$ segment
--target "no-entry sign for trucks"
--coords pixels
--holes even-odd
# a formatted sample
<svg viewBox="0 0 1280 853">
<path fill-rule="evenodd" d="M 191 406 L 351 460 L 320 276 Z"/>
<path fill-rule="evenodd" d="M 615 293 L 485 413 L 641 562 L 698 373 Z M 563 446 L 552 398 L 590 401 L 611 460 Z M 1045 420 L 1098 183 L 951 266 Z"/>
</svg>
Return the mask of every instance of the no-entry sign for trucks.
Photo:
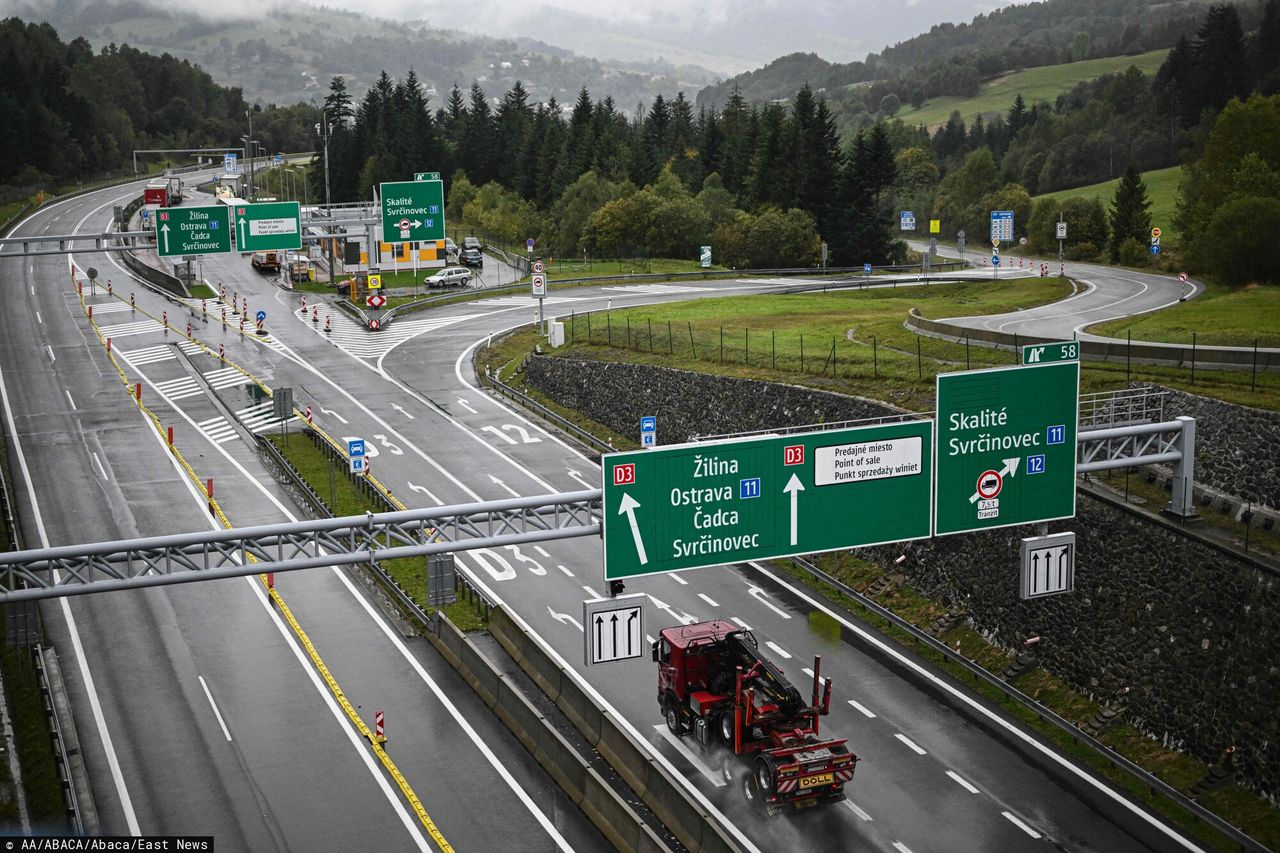
<svg viewBox="0 0 1280 853">
<path fill-rule="evenodd" d="M 937 429 L 935 514 L 934 533 L 943 535 L 1073 517 L 1075 513 L 1075 470 L 1079 371 L 1078 360 L 1062 360 L 1011 367 L 941 374 L 937 377 Z"/>
<path fill-rule="evenodd" d="M 390 243 L 441 240 L 445 239 L 445 226 L 443 192 L 443 183 L 439 180 L 381 183 L 380 189 L 383 241 Z"/>
<path fill-rule="evenodd" d="M 910 421 L 896 424 L 719 442 L 697 443 L 605 455 L 603 461 L 605 578 L 610 580 L 670 571 L 928 537 L 930 530 L 932 421 Z"/>
<path fill-rule="evenodd" d="M 301 250 L 300 206 L 298 202 L 273 202 L 236 205 L 234 211 L 237 244 L 240 252 L 276 250 Z"/>
<path fill-rule="evenodd" d="M 157 211 L 155 217 L 157 247 L 159 256 L 172 256 L 229 253 L 231 248 L 230 208 L 224 205 L 203 207 L 186 207 L 166 208 Z"/>
</svg>

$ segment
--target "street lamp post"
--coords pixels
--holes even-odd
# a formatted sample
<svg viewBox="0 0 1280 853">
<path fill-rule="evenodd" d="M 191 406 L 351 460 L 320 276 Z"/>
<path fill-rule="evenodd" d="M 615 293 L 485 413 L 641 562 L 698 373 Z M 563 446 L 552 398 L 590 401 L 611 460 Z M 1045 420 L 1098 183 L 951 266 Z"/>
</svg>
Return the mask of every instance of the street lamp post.
<svg viewBox="0 0 1280 853">
<path fill-rule="evenodd" d="M 329 167 L 329 140 L 331 135 L 332 125 L 327 118 L 327 114 L 322 108 L 322 122 L 315 125 L 315 129 L 323 144 L 325 179 L 325 202 L 327 215 L 332 216 L 330 190 Z M 330 283 L 334 283 L 334 265 L 332 228 L 329 227 L 329 237 L 326 242 L 329 259 L 329 275 Z"/>
</svg>

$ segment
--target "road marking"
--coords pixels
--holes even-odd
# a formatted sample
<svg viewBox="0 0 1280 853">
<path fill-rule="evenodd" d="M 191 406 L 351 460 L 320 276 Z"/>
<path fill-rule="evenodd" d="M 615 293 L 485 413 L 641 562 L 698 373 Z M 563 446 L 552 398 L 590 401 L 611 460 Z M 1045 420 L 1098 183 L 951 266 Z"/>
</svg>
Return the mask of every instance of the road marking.
<svg viewBox="0 0 1280 853">
<path fill-rule="evenodd" d="M 474 414 L 478 414 L 477 410 L 471 406 L 467 399 L 463 398 L 458 398 L 457 403 L 471 413 Z"/>
<path fill-rule="evenodd" d="M 533 549 L 544 558 L 551 558 L 551 554 L 542 547 L 538 545 L 534 545 Z"/>
<path fill-rule="evenodd" d="M 1040 839 L 1042 835 L 1017 817 L 1008 811 L 1001 811 L 1002 815 L 1025 832 L 1034 839 Z"/>
<path fill-rule="evenodd" d="M 219 725 L 221 728 L 227 741 L 231 742 L 232 738 L 221 714 L 212 696 L 208 686 L 202 675 L 197 677 L 211 706 Z"/>
<path fill-rule="evenodd" d="M 574 573 L 565 566 L 561 564 L 557 564 L 557 568 L 563 572 L 566 576 L 571 577 L 575 577 Z"/>
<path fill-rule="evenodd" d="M 646 639 L 647 643 L 651 646 L 655 643 L 655 639 L 652 635 L 646 634 Z"/>
<path fill-rule="evenodd" d="M 514 489 L 509 486 L 503 481 L 491 474 L 489 478 L 494 484 L 501 487 L 514 497 L 521 497 L 521 495 Z"/>
<path fill-rule="evenodd" d="M 652 728 L 679 752 L 703 775 L 714 785 L 718 787 L 723 787 L 727 784 L 720 774 L 715 773 L 690 749 L 663 724 L 658 724 Z"/>
<path fill-rule="evenodd" d="M 43 320 L 40 312 L 36 310 L 36 316 L 39 323 L 43 324 Z"/>
<path fill-rule="evenodd" d="M 681 585 L 688 585 L 688 582 L 679 575 L 675 573 L 668 573 L 669 577 L 671 578 Z"/>
<path fill-rule="evenodd" d="M 784 619 L 791 619 L 791 614 L 781 609 L 769 601 L 767 593 L 759 587 L 752 585 L 748 589 L 749 594 Z M 751 565 L 757 565 L 752 562 Z"/>
<path fill-rule="evenodd" d="M 588 585 L 583 585 L 582 588 L 592 600 L 598 600 L 602 598 L 599 594 L 595 592 L 593 588 Z"/>
<path fill-rule="evenodd" d="M 716 607 L 720 606 L 716 602 L 704 593 L 699 592 L 698 596 L 711 606 Z"/>
<path fill-rule="evenodd" d="M 107 474 L 99 457 L 96 452 L 91 451 L 95 463 L 101 475 L 102 479 L 106 480 L 110 479 Z"/>
<path fill-rule="evenodd" d="M 871 816 L 863 809 L 851 800 L 847 799 L 843 801 L 843 805 L 848 808 L 861 819 L 867 822 L 871 822 L 872 820 Z"/>
<path fill-rule="evenodd" d="M 64 389 L 64 393 L 65 393 L 71 408 L 73 411 L 77 410 L 77 407 L 69 391 L 69 390 Z"/>
<path fill-rule="evenodd" d="M 567 614 L 557 612 L 548 605 L 547 609 L 552 618 L 563 624 L 569 624 L 576 628 L 581 632 L 583 631 L 582 625 L 575 619 Z"/>
<path fill-rule="evenodd" d="M 46 345 L 46 348 L 50 362 L 53 363 L 56 361 L 56 357 L 50 345 Z"/>
<path fill-rule="evenodd" d="M 903 734 L 902 733 L 898 733 L 894 736 L 919 755 L 923 755 L 927 754 L 925 750 L 917 745 Z"/>
<path fill-rule="evenodd" d="M 869 718 L 875 718 L 877 715 L 865 706 L 855 700 L 850 699 L 847 703 Z"/>
<path fill-rule="evenodd" d="M 766 641 L 767 646 L 784 659 L 791 659 L 792 655 L 784 649 L 771 641 Z"/>
<path fill-rule="evenodd" d="M 350 424 L 344 417 L 337 412 L 320 406 L 320 411 L 335 418 L 345 425 Z"/>
<path fill-rule="evenodd" d="M 427 489 L 422 486 L 414 484 L 412 481 L 407 481 L 408 487 L 413 491 L 422 493 L 432 500 L 438 505 L 444 505 L 444 502 L 437 497 Z"/>
<path fill-rule="evenodd" d="M 895 841 L 892 846 L 901 853 L 913 853 L 906 845 L 899 841 Z"/>
<path fill-rule="evenodd" d="M 752 630 L 751 626 L 744 621 L 738 617 L 734 616 L 730 619 L 742 628 L 746 630 Z"/>
<path fill-rule="evenodd" d="M 953 771 L 949 770 L 945 773 L 956 782 L 971 793 L 975 794 L 979 793 L 978 789 L 966 780 Z"/>
</svg>

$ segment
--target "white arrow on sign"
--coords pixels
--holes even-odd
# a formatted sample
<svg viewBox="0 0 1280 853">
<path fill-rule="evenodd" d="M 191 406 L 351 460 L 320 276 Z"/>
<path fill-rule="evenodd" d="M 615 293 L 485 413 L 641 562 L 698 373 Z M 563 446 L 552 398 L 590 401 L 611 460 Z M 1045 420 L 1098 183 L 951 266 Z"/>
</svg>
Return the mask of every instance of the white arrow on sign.
<svg viewBox="0 0 1280 853">
<path fill-rule="evenodd" d="M 642 566 L 648 563 L 647 556 L 635 516 L 634 510 L 641 505 L 625 491 L 620 504 L 619 514 L 626 514 L 628 519 L 639 561 Z"/>
<path fill-rule="evenodd" d="M 167 223 L 162 225 L 160 229 L 163 237 L 164 248 L 164 252 L 169 253 L 169 243 L 168 236 L 170 228 Z"/>
<path fill-rule="evenodd" d="M 1007 476 L 1011 478 L 1015 476 L 1020 461 L 1020 457 L 1009 458 L 1003 459 L 1004 466 L 999 474 L 1002 478 Z M 969 502 L 974 504 L 980 497 L 979 493 L 975 490 L 974 494 L 970 497 Z"/>
<path fill-rule="evenodd" d="M 243 247 L 245 240 L 245 225 L 246 221 L 243 215 L 238 219 L 239 233 L 239 244 Z"/>
<path fill-rule="evenodd" d="M 798 492 L 803 491 L 805 488 L 794 472 L 783 491 L 791 495 L 790 510 L 790 544 L 793 546 L 797 545 L 798 539 Z"/>
<path fill-rule="evenodd" d="M 411 224 L 413 228 L 418 228 L 422 225 L 421 221 L 415 220 L 411 222 Z"/>
</svg>

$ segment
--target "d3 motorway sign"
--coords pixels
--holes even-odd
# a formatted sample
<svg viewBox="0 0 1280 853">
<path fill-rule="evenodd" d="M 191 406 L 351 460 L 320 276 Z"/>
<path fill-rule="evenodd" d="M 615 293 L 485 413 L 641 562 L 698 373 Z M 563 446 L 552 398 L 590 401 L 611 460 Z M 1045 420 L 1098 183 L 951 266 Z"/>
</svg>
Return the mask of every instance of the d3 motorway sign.
<svg viewBox="0 0 1280 853">
<path fill-rule="evenodd" d="M 236 230 L 236 242 L 240 252 L 275 250 L 301 250 L 300 204 L 296 202 L 274 202 L 236 205 L 233 212 Z"/>
<path fill-rule="evenodd" d="M 928 537 L 930 530 L 931 449 L 932 421 L 912 421 L 897 424 L 719 442 L 697 443 L 605 455 L 603 461 L 605 578 L 610 580 L 662 572 Z"/>
<path fill-rule="evenodd" d="M 1073 517 L 1075 513 L 1075 474 L 1079 361 L 1069 360 L 937 375 L 937 433 L 934 535 L 943 535 Z"/>
<path fill-rule="evenodd" d="M 165 256 L 230 253 L 231 247 L 230 208 L 224 205 L 205 207 L 185 207 L 167 208 L 157 211 L 155 221 L 158 255 Z"/>
<path fill-rule="evenodd" d="M 443 192 L 443 184 L 440 180 L 381 183 L 380 188 L 383 241 L 390 243 L 445 239 L 445 226 Z"/>
</svg>

